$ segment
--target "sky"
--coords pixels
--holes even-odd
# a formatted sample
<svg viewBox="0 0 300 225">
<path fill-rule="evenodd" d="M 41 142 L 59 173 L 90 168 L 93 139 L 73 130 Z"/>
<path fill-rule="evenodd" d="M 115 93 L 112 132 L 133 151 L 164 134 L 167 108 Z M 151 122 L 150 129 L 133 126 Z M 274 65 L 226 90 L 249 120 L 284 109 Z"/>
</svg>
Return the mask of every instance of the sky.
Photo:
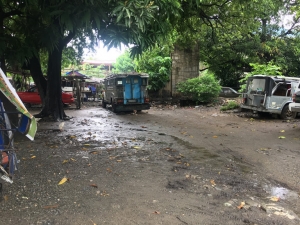
<svg viewBox="0 0 300 225">
<path fill-rule="evenodd" d="M 108 51 L 107 47 L 104 47 L 103 43 L 101 43 L 96 47 L 95 48 L 96 52 L 89 52 L 85 53 L 85 57 L 83 58 L 87 59 L 91 58 L 97 60 L 116 60 L 120 55 L 124 53 L 125 49 L 124 45 L 121 49 L 117 48 L 112 48 Z"/>
</svg>

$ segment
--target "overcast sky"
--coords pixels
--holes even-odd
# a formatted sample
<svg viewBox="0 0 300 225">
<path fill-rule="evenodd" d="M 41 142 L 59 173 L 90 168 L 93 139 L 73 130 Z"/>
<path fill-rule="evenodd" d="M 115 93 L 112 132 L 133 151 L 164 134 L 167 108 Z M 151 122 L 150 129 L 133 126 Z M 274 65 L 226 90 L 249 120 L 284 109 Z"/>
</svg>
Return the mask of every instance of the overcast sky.
<svg viewBox="0 0 300 225">
<path fill-rule="evenodd" d="M 91 52 L 86 53 L 84 58 L 87 59 L 91 58 L 95 60 L 116 60 L 120 55 L 124 53 L 125 49 L 125 47 L 120 48 L 122 49 L 117 48 L 113 48 L 108 51 L 107 49 L 108 48 L 103 46 L 103 42 L 96 47 L 95 48 L 96 52 L 95 53 Z"/>
</svg>

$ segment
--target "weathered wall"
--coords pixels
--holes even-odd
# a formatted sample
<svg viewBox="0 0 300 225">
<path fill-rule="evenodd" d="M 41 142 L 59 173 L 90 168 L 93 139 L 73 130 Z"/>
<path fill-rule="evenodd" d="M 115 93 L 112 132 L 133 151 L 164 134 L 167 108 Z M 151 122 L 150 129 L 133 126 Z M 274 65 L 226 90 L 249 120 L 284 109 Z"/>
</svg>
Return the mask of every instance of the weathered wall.
<svg viewBox="0 0 300 225">
<path fill-rule="evenodd" d="M 172 97 L 176 97 L 180 96 L 176 89 L 176 84 L 179 82 L 187 80 L 187 79 L 197 77 L 199 74 L 199 45 L 195 45 L 193 48 L 189 49 L 184 49 L 177 47 L 176 46 L 171 56 L 172 58 L 172 71 L 171 78 L 170 82 L 166 85 L 165 91 L 168 91 Z"/>
</svg>

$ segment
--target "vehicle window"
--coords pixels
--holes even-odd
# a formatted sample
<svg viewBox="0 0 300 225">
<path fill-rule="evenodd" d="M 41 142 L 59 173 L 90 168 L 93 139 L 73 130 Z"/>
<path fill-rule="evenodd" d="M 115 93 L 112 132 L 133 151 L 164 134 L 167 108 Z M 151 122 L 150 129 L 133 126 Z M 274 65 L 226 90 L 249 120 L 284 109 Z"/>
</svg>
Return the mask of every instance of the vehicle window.
<svg viewBox="0 0 300 225">
<path fill-rule="evenodd" d="M 232 93 L 232 90 L 227 88 L 224 88 L 223 91 L 226 95 L 227 94 Z"/>
<path fill-rule="evenodd" d="M 289 95 L 290 91 L 290 86 L 292 85 L 288 84 L 282 84 L 278 86 L 273 95 L 278 96 L 285 96 Z"/>
<path fill-rule="evenodd" d="M 133 82 L 134 83 L 136 83 L 134 84 L 138 83 L 138 78 L 135 78 Z"/>
<path fill-rule="evenodd" d="M 142 85 L 147 85 L 147 80 L 148 79 L 144 78 L 142 80 Z"/>
<path fill-rule="evenodd" d="M 122 85 L 122 80 L 117 80 L 117 85 Z"/>
<path fill-rule="evenodd" d="M 254 79 L 249 82 L 248 90 L 250 93 L 263 92 L 265 91 L 265 86 L 266 80 L 264 79 Z"/>
</svg>

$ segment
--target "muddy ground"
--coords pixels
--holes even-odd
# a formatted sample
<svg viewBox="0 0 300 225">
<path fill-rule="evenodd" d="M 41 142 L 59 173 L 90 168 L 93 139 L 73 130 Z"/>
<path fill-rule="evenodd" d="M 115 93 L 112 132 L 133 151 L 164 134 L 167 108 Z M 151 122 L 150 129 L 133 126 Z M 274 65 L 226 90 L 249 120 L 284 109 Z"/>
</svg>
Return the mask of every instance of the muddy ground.
<svg viewBox="0 0 300 225">
<path fill-rule="evenodd" d="M 161 105 L 156 105 L 147 111 L 139 113 L 124 113 L 116 114 L 100 107 L 98 102 L 86 103 L 80 111 L 72 108 L 66 109 L 66 114 L 73 117 L 70 121 L 56 122 L 39 121 L 38 132 L 33 143 L 22 136 L 16 136 L 15 145 L 20 163 L 12 184 L 4 183 L 1 195 L 1 224 L 70 224 L 74 225 L 125 224 L 200 224 L 213 225 L 226 224 L 289 225 L 300 224 L 300 180 L 299 176 L 300 166 L 300 125 L 299 120 L 285 121 L 269 117 L 259 118 L 243 113 L 231 112 L 223 113 L 218 106 L 181 107 Z M 29 109 L 33 114 L 38 112 L 38 108 Z M 67 182 L 58 185 L 64 177 Z"/>
</svg>

